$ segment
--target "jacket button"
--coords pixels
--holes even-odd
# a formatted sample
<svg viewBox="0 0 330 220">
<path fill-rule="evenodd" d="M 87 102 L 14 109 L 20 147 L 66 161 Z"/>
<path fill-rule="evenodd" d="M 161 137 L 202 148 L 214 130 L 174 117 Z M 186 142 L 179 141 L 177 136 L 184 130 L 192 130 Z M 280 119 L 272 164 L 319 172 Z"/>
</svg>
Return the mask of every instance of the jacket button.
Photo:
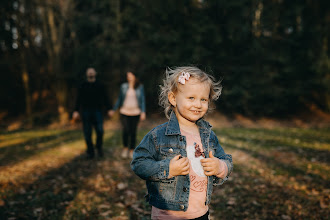
<svg viewBox="0 0 330 220">
<path fill-rule="evenodd" d="M 187 192 L 187 188 L 185 187 L 183 187 L 183 191 L 186 192 Z"/>
<path fill-rule="evenodd" d="M 180 209 L 183 210 L 185 208 L 184 205 L 180 205 Z"/>
<path fill-rule="evenodd" d="M 173 149 L 171 147 L 168 151 L 171 153 L 173 153 Z"/>
</svg>

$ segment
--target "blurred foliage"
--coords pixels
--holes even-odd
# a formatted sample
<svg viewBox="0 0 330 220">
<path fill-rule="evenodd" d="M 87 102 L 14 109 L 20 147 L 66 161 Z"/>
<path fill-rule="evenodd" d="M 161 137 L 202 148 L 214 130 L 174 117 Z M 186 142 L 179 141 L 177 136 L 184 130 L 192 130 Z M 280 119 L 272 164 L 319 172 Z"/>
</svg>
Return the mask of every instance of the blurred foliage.
<svg viewBox="0 0 330 220">
<path fill-rule="evenodd" d="M 125 80 L 125 71 L 130 69 L 137 74 L 146 87 L 148 112 L 157 110 L 158 90 L 166 67 L 193 64 L 213 74 L 218 79 L 223 79 L 223 94 L 218 102 L 218 109 L 228 114 L 238 113 L 250 116 L 284 116 L 307 111 L 312 105 L 326 112 L 330 112 L 330 77 L 329 36 L 330 18 L 329 1 L 292 1 L 286 0 L 272 1 L 250 0 L 233 1 L 213 0 L 206 1 L 196 0 L 171 1 L 131 0 L 94 1 L 90 0 L 54 0 L 13 0 L 1 2 L 0 25 L 0 69 L 2 76 L 0 83 L 0 109 L 14 115 L 28 113 L 28 105 L 35 112 L 56 110 L 59 106 L 63 106 L 65 111 L 71 111 L 75 97 L 75 89 L 84 78 L 86 67 L 93 66 L 97 70 L 100 79 L 105 82 L 113 99 L 117 96 L 119 84 Z M 24 83 L 24 69 L 28 74 L 28 81 Z"/>
</svg>

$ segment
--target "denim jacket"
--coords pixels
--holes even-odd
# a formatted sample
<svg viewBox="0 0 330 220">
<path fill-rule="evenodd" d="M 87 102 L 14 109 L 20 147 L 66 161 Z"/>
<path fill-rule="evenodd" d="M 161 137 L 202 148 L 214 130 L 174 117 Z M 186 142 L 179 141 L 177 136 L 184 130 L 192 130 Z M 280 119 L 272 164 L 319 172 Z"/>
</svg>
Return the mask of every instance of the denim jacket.
<svg viewBox="0 0 330 220">
<path fill-rule="evenodd" d="M 187 158 L 186 145 L 186 137 L 181 135 L 178 121 L 174 112 L 172 112 L 169 121 L 152 129 L 143 139 L 134 151 L 133 158 L 131 165 L 132 170 L 141 178 L 146 181 L 148 191 L 147 200 L 151 205 L 164 210 L 186 211 L 188 207 L 190 180 L 189 174 L 185 175 L 176 176 L 168 179 L 169 171 L 169 165 L 171 158 L 179 154 Z M 221 185 L 227 180 L 233 168 L 232 157 L 224 152 L 223 148 L 221 147 L 215 134 L 211 129 L 212 125 L 200 118 L 196 123 L 199 128 L 201 140 L 206 157 L 209 157 L 209 152 L 212 151 L 214 156 L 222 160 L 227 164 L 228 170 L 227 176 L 223 179 L 213 176 L 208 176 L 206 206 L 210 203 L 213 185 Z"/>
<path fill-rule="evenodd" d="M 142 84 L 138 86 L 139 87 L 135 89 L 136 95 L 138 102 L 139 107 L 141 110 L 141 112 L 145 112 L 146 110 L 145 103 L 145 99 L 144 88 Z M 129 87 L 128 83 L 125 83 L 121 84 L 119 96 L 113 109 L 114 111 L 118 109 L 118 108 L 122 106 L 126 96 L 127 91 Z"/>
</svg>

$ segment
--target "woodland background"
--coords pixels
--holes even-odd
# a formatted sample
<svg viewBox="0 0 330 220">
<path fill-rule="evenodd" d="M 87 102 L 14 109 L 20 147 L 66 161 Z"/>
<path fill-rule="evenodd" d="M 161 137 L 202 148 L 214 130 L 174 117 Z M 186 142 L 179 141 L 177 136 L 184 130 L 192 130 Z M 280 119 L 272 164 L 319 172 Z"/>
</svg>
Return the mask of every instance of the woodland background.
<svg viewBox="0 0 330 220">
<path fill-rule="evenodd" d="M 129 69 L 138 75 L 146 90 L 147 120 L 139 124 L 137 141 L 141 140 L 150 129 L 166 120 L 158 104 L 159 88 L 166 68 L 184 65 L 195 65 L 222 80 L 223 92 L 216 104 L 217 110 L 205 117 L 210 121 L 222 147 L 233 156 L 234 170 L 228 181 L 214 190 L 210 211 L 212 220 L 225 219 L 330 219 L 330 62 L 329 56 L 330 14 L 330 0 L 238 0 L 234 1 L 214 0 L 40 0 L 7 0 L 0 3 L 0 219 L 139 219 L 150 219 L 150 206 L 145 200 L 146 189 L 144 181 L 138 178 L 130 168 L 130 159 L 121 158 L 122 145 L 120 123 L 117 115 L 110 119 L 106 117 L 104 127 L 104 158 L 86 159 L 81 121 L 72 121 L 71 117 L 79 84 L 84 81 L 86 68 L 92 66 L 98 73 L 98 78 L 106 84 L 109 95 L 114 103 L 118 94 L 119 86 L 125 79 L 125 73 Z"/>
<path fill-rule="evenodd" d="M 55 120 L 65 124 L 69 119 L 75 102 L 76 89 L 85 78 L 85 69 L 90 66 L 95 67 L 101 80 L 106 84 L 113 103 L 118 93 L 119 84 L 125 80 L 125 71 L 131 68 L 145 85 L 147 97 L 147 111 L 150 113 L 159 111 L 157 100 L 158 91 L 166 68 L 190 64 L 195 65 L 221 79 L 224 87 L 222 96 L 217 103 L 218 110 L 227 115 L 240 114 L 248 117 L 261 116 L 280 118 L 303 114 L 312 115 L 316 112 L 330 113 L 330 65 L 329 52 L 330 18 L 329 1 L 247 0 L 232 1 L 212 0 L 153 1 L 149 0 L 78 0 L 13 0 L 1 2 L 0 25 L 0 103 L 1 119 L 22 116 L 32 124 L 48 123 Z"/>
</svg>

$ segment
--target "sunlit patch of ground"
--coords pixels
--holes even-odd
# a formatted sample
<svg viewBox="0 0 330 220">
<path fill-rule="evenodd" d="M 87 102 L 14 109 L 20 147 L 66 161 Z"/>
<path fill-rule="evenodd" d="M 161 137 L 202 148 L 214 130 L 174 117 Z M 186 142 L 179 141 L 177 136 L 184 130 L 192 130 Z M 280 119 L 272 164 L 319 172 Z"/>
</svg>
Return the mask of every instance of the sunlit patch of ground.
<svg viewBox="0 0 330 220">
<path fill-rule="evenodd" d="M 249 129 L 227 129 L 217 130 L 221 144 L 227 151 L 233 155 L 234 161 L 234 172 L 229 181 L 230 184 L 226 184 L 216 190 L 216 200 L 212 203 L 216 208 L 215 215 L 221 215 L 228 216 L 228 219 L 242 218 L 255 219 L 307 219 L 321 219 L 325 216 L 329 216 L 329 185 L 330 181 L 329 170 L 329 162 L 322 154 L 329 154 L 330 146 L 329 138 L 326 131 L 286 129 L 277 130 Z M 317 210 L 318 213 L 311 216 L 311 212 Z"/>
<path fill-rule="evenodd" d="M 37 138 L 43 138 L 48 136 L 59 135 L 63 132 L 59 130 L 48 130 L 44 131 L 40 130 L 33 130 L 31 131 L 12 132 L 6 133 L 0 133 L 0 148 L 6 146 L 6 147 L 14 145 L 21 144 L 34 139 Z"/>
<path fill-rule="evenodd" d="M 0 152 L 0 219 L 142 219 L 150 219 L 150 205 L 143 199 L 146 192 L 145 182 L 137 177 L 130 169 L 130 159 L 121 159 L 121 131 L 115 128 L 106 128 L 104 141 L 105 157 L 88 160 L 84 157 L 85 145 L 81 130 L 35 130 L 0 134 L 1 141 Z M 330 154 L 330 146 L 329 129 L 315 129 L 281 128 L 268 129 L 256 128 L 227 128 L 215 129 L 221 144 L 227 153 L 233 154 L 234 170 L 228 181 L 223 185 L 215 188 L 210 208 L 212 220 L 223 219 L 329 219 L 330 181 L 330 163 L 328 159 Z M 139 129 L 138 140 L 142 139 L 149 129 L 144 127 Z"/>
<path fill-rule="evenodd" d="M 55 149 L 44 151 L 25 160 L 17 163 L 13 165 L 7 166 L 2 167 L 0 174 L 0 184 L 4 186 L 9 186 L 19 187 L 23 184 L 30 184 L 38 178 L 46 173 L 51 169 L 56 169 L 62 166 L 81 154 L 85 151 L 84 142 L 80 140 L 69 144 L 58 145 Z"/>
</svg>

